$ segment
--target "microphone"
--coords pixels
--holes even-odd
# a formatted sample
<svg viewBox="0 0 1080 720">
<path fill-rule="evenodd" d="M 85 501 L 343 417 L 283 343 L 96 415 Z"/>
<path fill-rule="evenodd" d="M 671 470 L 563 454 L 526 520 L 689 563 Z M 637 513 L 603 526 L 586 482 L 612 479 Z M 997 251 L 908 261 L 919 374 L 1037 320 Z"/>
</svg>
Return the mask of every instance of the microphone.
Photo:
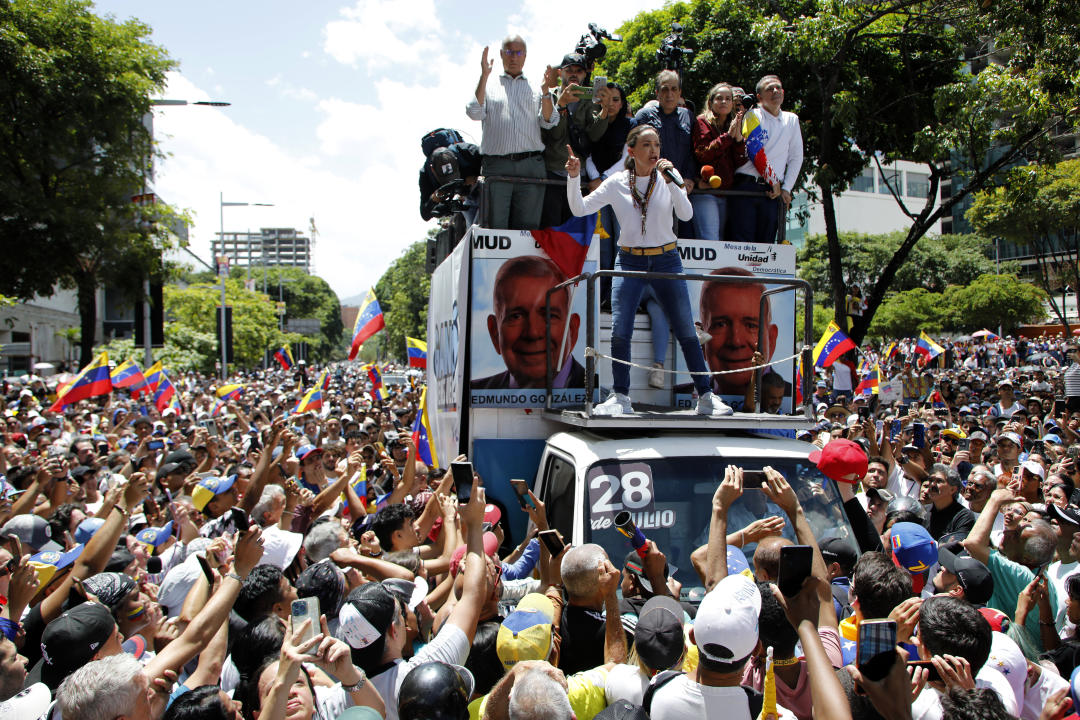
<svg viewBox="0 0 1080 720">
<path fill-rule="evenodd" d="M 662 171 L 665 177 L 681 187 L 684 186 L 684 181 L 680 173 L 673 166 L 666 168 Z"/>
</svg>

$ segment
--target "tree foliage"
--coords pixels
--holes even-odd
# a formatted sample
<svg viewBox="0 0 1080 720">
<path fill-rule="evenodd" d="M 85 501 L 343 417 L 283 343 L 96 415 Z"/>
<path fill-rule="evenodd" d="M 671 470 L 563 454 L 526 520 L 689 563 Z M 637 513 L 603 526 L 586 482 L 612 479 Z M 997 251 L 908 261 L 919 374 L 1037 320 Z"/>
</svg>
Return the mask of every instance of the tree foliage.
<svg viewBox="0 0 1080 720">
<path fill-rule="evenodd" d="M 893 282 L 894 292 L 922 288 L 942 293 L 948 285 L 970 283 L 980 276 L 994 271 L 994 263 L 988 256 L 992 249 L 992 242 L 978 235 L 943 235 L 933 236 L 913 249 L 908 262 L 901 267 Z M 839 234 L 840 241 L 845 250 L 842 262 L 842 274 L 845 284 L 867 288 L 875 281 L 905 238 L 906 232 L 897 232 L 871 235 L 851 232 Z M 817 300 L 830 307 L 833 301 L 827 247 L 828 241 L 824 235 L 816 235 L 808 237 L 798 253 L 798 275 L 811 284 Z"/>
<path fill-rule="evenodd" d="M 908 207 L 900 196 L 895 197 L 912 224 L 867 288 L 868 311 L 852 325 L 853 339 L 861 340 L 875 312 L 921 239 L 971 193 L 991 184 L 1003 169 L 1030 158 L 1053 156 L 1051 132 L 1076 126 L 1080 41 L 1077 28 L 1055 17 L 1051 24 L 1065 36 L 1049 42 L 1031 20 L 1060 11 L 1060 17 L 1076 18 L 1076 3 L 1065 0 L 1040 0 L 1037 11 L 1022 3 L 975 3 L 963 0 L 873 0 L 843 4 L 828 0 L 775 0 L 753 3 L 724 3 L 696 0 L 642 13 L 619 29 L 627 42 L 611 45 L 603 63 L 604 74 L 624 84 L 637 104 L 652 96 L 652 79 L 660 67 L 655 51 L 673 19 L 683 23 L 688 45 L 697 51 L 684 73 L 684 94 L 700 104 L 709 85 L 725 79 L 749 90 L 762 74 L 777 73 L 787 89 L 785 107 L 801 117 L 806 153 L 801 184 L 821 201 L 825 218 L 829 280 L 836 320 L 845 325 L 844 259 L 848 252 L 838 232 L 834 200 L 869 163 L 905 158 L 929 166 L 929 193 L 921 207 Z M 965 59 L 981 65 L 987 56 L 996 61 L 971 78 Z M 950 196 L 939 197 L 939 185 L 950 174 L 955 176 Z"/>
<path fill-rule="evenodd" d="M 1037 259 L 1039 285 L 1047 292 L 1051 306 L 1061 323 L 1068 329 L 1065 299 L 1067 285 L 1080 291 L 1080 160 L 1070 160 L 1051 166 L 1029 166 L 1014 168 L 1003 185 L 977 194 L 967 213 L 968 220 L 983 233 L 1001 237 L 1029 251 Z"/>
<path fill-rule="evenodd" d="M 430 278 L 426 271 L 426 241 L 422 240 L 412 244 L 394 261 L 375 286 L 375 291 L 385 318 L 386 326 L 385 352 L 386 356 L 404 359 L 407 355 L 405 343 L 405 336 L 426 339 Z"/>
<path fill-rule="evenodd" d="M 299 335 L 281 332 L 278 328 L 278 320 L 274 301 L 264 294 L 247 290 L 241 280 L 226 279 L 226 301 L 233 309 L 233 357 L 230 362 L 241 366 L 253 367 L 262 363 L 265 351 L 279 347 L 286 342 L 295 343 L 303 339 Z M 199 334 L 208 335 L 215 340 L 202 368 L 212 370 L 218 351 L 216 340 L 216 309 L 220 302 L 220 287 L 216 284 L 200 284 L 183 287 L 169 284 L 163 288 L 164 304 L 167 326 L 176 325 L 186 328 L 189 334 L 183 335 L 173 334 L 178 343 L 186 342 L 186 347 L 204 352 L 206 346 L 199 342 Z"/>
<path fill-rule="evenodd" d="M 82 330 L 81 363 L 91 360 L 97 287 L 106 282 L 141 298 L 141 280 L 160 265 L 161 246 L 169 241 L 168 224 L 172 210 L 160 204 L 136 205 L 132 197 L 140 193 L 154 152 L 153 141 L 143 120 L 150 109 L 150 96 L 164 88 L 166 71 L 174 67 L 165 50 L 147 41 L 151 28 L 135 20 L 122 22 L 95 16 L 87 0 L 10 0 L 0 4 L 0 93 L 4 108 L 0 128 L 0 236 L 7 266 L 19 271 L 0 274 L 0 291 L 22 298 L 50 294 L 56 284 L 77 288 Z"/>
<path fill-rule="evenodd" d="M 319 336 L 306 336 L 302 339 L 308 344 L 311 358 L 322 363 L 340 357 L 340 345 L 344 330 L 341 318 L 341 308 L 338 297 L 323 278 L 305 273 L 302 268 L 280 267 L 253 267 L 250 273 L 256 288 L 262 289 L 275 302 L 281 297 L 286 304 L 285 320 L 303 318 L 314 318 L 320 320 L 321 332 Z M 230 275 L 235 279 L 244 279 L 247 274 L 246 268 L 233 268 Z"/>
</svg>

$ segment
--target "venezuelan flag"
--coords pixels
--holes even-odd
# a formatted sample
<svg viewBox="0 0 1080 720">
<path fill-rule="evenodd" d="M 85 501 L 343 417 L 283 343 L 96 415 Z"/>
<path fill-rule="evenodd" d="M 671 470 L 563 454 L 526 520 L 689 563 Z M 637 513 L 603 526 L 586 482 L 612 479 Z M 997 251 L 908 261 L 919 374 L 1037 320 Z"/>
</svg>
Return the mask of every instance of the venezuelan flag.
<svg viewBox="0 0 1080 720">
<path fill-rule="evenodd" d="M 286 345 L 274 353 L 274 357 L 282 367 L 283 370 L 290 370 L 295 364 L 290 347 Z"/>
<path fill-rule="evenodd" d="M 936 343 L 927 335 L 925 331 L 921 331 L 918 341 L 915 347 L 915 351 L 917 355 L 923 356 L 923 361 L 927 362 L 943 352 L 944 348 Z"/>
<path fill-rule="evenodd" d="M 137 363 L 129 358 L 112 370 L 110 374 L 111 381 L 114 388 L 124 388 L 129 390 L 134 398 L 147 391 L 146 379 Z"/>
<path fill-rule="evenodd" d="M 322 389 L 318 384 L 305 393 L 301 399 L 293 408 L 292 413 L 297 414 L 320 409 L 322 407 L 323 399 Z"/>
<path fill-rule="evenodd" d="M 369 289 L 366 297 L 357 315 L 353 331 L 353 336 L 348 357 L 350 361 L 355 359 L 363 343 L 369 338 L 385 327 L 384 317 L 373 289 Z"/>
<path fill-rule="evenodd" d="M 109 394 L 112 389 L 112 383 L 110 377 L 107 352 L 103 352 L 88 365 L 82 369 L 73 381 L 67 385 L 50 408 L 50 412 L 61 412 L 66 405 L 73 404 L 88 398 Z"/>
<path fill-rule="evenodd" d="M 802 389 L 803 383 L 803 372 L 800 358 L 797 362 L 796 371 L 793 381 L 795 393 L 795 406 L 803 405 L 804 397 Z"/>
<path fill-rule="evenodd" d="M 324 370 L 318 384 L 321 390 L 325 391 L 329 390 L 330 383 L 329 370 Z"/>
<path fill-rule="evenodd" d="M 427 409 L 427 386 L 422 390 L 419 409 L 412 430 L 412 437 L 420 459 L 430 468 L 439 468 L 437 453 L 432 437 L 431 425 Z"/>
<path fill-rule="evenodd" d="M 408 366 L 426 369 L 427 353 L 427 344 L 425 341 L 409 337 L 406 337 L 406 341 L 408 358 Z"/>
<path fill-rule="evenodd" d="M 767 158 L 764 147 L 766 139 L 765 131 L 760 122 L 755 112 L 751 111 L 745 114 L 742 129 L 747 157 L 751 160 L 755 168 L 763 179 L 771 185 L 779 184 L 780 180 Z"/>
<path fill-rule="evenodd" d="M 146 384 L 146 393 L 151 395 L 156 392 L 159 383 L 160 383 L 164 369 L 161 361 L 158 361 L 149 368 L 145 374 Z"/>
<path fill-rule="evenodd" d="M 168 377 L 164 369 L 160 370 L 160 378 L 153 396 L 154 403 L 159 412 L 170 406 L 173 399 L 176 393 L 175 388 Z"/>
<path fill-rule="evenodd" d="M 211 417 L 217 417 L 220 413 L 226 406 L 226 401 L 219 398 L 215 402 L 212 408 Z"/>
<path fill-rule="evenodd" d="M 236 383 L 224 384 L 216 390 L 216 396 L 226 401 L 234 398 L 240 395 L 245 390 L 245 386 L 242 384 Z"/>
<path fill-rule="evenodd" d="M 597 226 L 597 213 L 580 217 L 572 217 L 563 224 L 553 227 L 530 231 L 535 241 L 566 276 L 568 278 L 574 277 L 580 274 Z"/>
<path fill-rule="evenodd" d="M 874 369 L 869 372 L 857 386 L 854 393 L 869 394 L 879 394 L 880 368 L 875 363 Z"/>
<path fill-rule="evenodd" d="M 857 348 L 855 343 L 841 330 L 835 321 L 831 321 L 813 351 L 814 364 L 818 367 L 828 367 L 832 364 L 844 353 Z"/>
<path fill-rule="evenodd" d="M 898 354 L 899 350 L 898 342 L 894 339 L 885 350 L 884 354 L 886 361 L 890 360 Z"/>
</svg>

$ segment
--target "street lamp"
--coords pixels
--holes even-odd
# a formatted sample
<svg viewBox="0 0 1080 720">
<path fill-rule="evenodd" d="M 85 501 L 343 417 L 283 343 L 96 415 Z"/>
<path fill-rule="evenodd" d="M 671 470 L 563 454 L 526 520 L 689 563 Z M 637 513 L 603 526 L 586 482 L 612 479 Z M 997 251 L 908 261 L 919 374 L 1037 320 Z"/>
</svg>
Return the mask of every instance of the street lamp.
<svg viewBox="0 0 1080 720">
<path fill-rule="evenodd" d="M 150 293 L 150 281 L 148 276 L 144 281 L 143 321 L 144 343 L 144 367 L 149 367 L 152 363 L 152 349 L 150 307 L 149 301 Z M 179 99 L 151 99 L 150 106 L 183 106 L 192 105 L 218 108 L 231 106 L 231 102 L 221 101 L 190 101 Z M 153 114 L 150 112 L 145 115 L 149 118 L 149 129 L 153 137 Z M 143 195 L 147 192 L 144 179 Z M 151 165 L 154 160 L 151 154 Z M 151 177 L 153 172 L 151 168 Z"/>
<path fill-rule="evenodd" d="M 220 279 L 221 305 L 220 324 L 221 360 L 221 380 L 227 379 L 226 330 L 226 296 L 225 273 L 221 273 L 220 262 L 218 272 Z M 221 247 L 222 257 L 228 258 L 225 252 L 224 207 L 239 207 L 243 206 L 266 207 L 273 207 L 273 203 L 226 202 L 223 198 L 223 192 L 219 192 L 219 214 Z"/>
</svg>

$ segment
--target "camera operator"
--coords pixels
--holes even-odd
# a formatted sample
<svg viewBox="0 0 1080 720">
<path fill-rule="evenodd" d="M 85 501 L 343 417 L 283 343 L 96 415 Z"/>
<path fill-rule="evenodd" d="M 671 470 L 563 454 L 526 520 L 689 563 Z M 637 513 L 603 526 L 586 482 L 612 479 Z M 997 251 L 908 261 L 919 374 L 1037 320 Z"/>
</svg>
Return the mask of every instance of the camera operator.
<svg viewBox="0 0 1080 720">
<path fill-rule="evenodd" d="M 565 55 L 557 71 L 562 86 L 555 91 L 558 125 L 540 132 L 545 145 L 544 158 L 548 179 L 566 180 L 567 143 L 581 159 L 587 157 L 592 143 L 598 141 L 603 136 L 614 113 L 604 102 L 608 89 L 603 87 L 591 100 L 585 97 L 591 89 L 586 87 L 586 57 L 576 52 Z M 551 227 L 563 224 L 571 215 L 563 185 L 547 185 L 545 195 L 541 227 Z"/>
<path fill-rule="evenodd" d="M 762 194 L 755 196 L 733 196 L 734 214 L 730 222 L 732 239 L 737 242 L 775 242 L 781 214 L 790 206 L 792 190 L 798 178 L 803 160 L 803 141 L 798 117 L 792 113 L 780 110 L 785 96 L 781 80 L 776 75 L 766 75 L 759 80 L 756 87 L 758 106 L 746 112 L 743 129 L 748 160 L 736 169 L 734 189 L 745 191 L 758 189 Z"/>
<path fill-rule="evenodd" d="M 680 77 L 673 70 L 663 70 L 656 76 L 656 97 L 658 105 L 648 104 L 638 112 L 635 118 L 635 125 L 649 125 L 658 130 L 661 158 L 669 161 L 683 178 L 685 190 L 691 197 L 691 205 L 696 206 L 695 197 L 691 195 L 693 187 L 699 174 L 693 153 L 692 134 L 695 119 L 690 111 L 683 106 Z M 680 220 L 678 238 L 694 238 L 692 222 Z"/>
</svg>

